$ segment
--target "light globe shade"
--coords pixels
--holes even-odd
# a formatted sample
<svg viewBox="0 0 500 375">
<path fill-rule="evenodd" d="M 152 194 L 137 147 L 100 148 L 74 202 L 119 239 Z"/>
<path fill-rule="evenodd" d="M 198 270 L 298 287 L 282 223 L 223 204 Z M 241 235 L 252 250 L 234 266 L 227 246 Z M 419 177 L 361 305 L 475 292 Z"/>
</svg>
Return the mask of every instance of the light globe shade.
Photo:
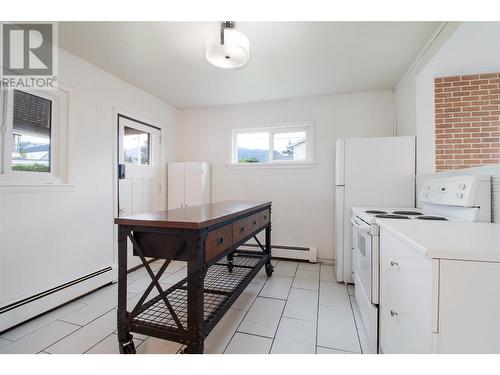
<svg viewBox="0 0 500 375">
<path fill-rule="evenodd" d="M 250 58 L 249 41 L 245 35 L 233 29 L 224 29 L 224 43 L 223 45 L 219 42 L 207 44 L 206 51 L 206 57 L 209 62 L 215 66 L 220 68 L 227 69 L 239 68 L 247 64 Z"/>
</svg>

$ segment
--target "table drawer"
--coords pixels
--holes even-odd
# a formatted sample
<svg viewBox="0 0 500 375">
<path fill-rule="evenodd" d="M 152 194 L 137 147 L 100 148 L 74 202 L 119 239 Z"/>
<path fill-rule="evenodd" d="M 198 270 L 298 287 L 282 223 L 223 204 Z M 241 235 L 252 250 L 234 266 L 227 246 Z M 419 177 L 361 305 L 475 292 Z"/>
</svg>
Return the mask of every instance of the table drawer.
<svg viewBox="0 0 500 375">
<path fill-rule="evenodd" d="M 205 262 L 215 257 L 231 247 L 233 243 L 233 231 L 232 224 L 230 224 L 215 230 L 209 232 L 206 239 L 205 244 Z"/>
<path fill-rule="evenodd" d="M 267 209 L 259 213 L 260 219 L 260 224 L 259 224 L 261 227 L 267 225 L 270 221 L 270 211 Z"/>
<path fill-rule="evenodd" d="M 249 235 L 260 227 L 260 213 L 258 213 L 236 221 L 233 225 L 233 238 L 234 242 L 238 242 Z"/>
</svg>

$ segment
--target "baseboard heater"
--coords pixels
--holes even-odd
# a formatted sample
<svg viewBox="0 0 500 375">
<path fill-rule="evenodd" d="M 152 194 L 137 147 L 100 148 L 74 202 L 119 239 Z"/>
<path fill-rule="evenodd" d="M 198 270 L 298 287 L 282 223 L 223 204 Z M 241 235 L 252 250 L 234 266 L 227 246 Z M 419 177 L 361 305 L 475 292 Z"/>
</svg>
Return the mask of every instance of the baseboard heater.
<svg viewBox="0 0 500 375">
<path fill-rule="evenodd" d="M 312 247 L 303 247 L 289 246 L 271 245 L 272 255 L 273 258 L 280 258 L 298 260 L 305 260 L 313 263 L 317 263 L 317 249 Z M 259 244 L 247 243 L 239 247 L 241 248 L 253 250 L 259 247 Z"/>
<path fill-rule="evenodd" d="M 0 332 L 4 331 L 26 321 L 55 308 L 111 282 L 116 279 L 116 269 L 112 267 L 107 267 L 47 290 L 16 301 L 0 307 Z"/>
</svg>

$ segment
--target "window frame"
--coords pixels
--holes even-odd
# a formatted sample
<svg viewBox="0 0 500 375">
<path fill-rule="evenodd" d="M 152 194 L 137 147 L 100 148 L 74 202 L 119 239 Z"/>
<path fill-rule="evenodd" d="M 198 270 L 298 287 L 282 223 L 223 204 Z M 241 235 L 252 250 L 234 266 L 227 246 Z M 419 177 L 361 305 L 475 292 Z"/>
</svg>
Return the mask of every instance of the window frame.
<svg viewBox="0 0 500 375">
<path fill-rule="evenodd" d="M 51 101 L 50 155 L 50 172 L 13 171 L 12 166 L 14 94 L 14 90 L 3 90 L 0 93 L 0 114 L 2 122 L 0 124 L 0 185 L 14 186 L 53 185 L 66 183 L 67 147 L 68 139 L 67 135 L 68 119 L 69 92 L 60 88 L 57 90 L 33 90 L 15 89 L 17 90 L 46 99 Z"/>
<path fill-rule="evenodd" d="M 232 129 L 232 147 L 231 166 L 240 167 L 249 167 L 249 168 L 274 166 L 295 166 L 314 165 L 313 143 L 313 124 L 310 122 L 302 122 L 297 124 L 283 125 L 278 125 L 263 127 L 239 129 Z M 269 157 L 267 162 L 243 163 L 238 163 L 237 146 L 237 137 L 241 134 L 251 134 L 254 133 L 268 133 L 269 141 Z M 274 150 L 274 134 L 297 132 L 305 130 L 306 158 L 301 160 L 273 160 Z"/>
</svg>

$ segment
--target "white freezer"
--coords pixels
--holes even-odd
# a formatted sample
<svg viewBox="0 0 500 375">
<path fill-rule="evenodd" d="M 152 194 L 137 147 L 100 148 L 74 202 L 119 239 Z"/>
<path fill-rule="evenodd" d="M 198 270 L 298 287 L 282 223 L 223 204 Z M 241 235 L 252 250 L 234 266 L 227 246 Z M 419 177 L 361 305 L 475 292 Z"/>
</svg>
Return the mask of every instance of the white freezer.
<svg viewBox="0 0 500 375">
<path fill-rule="evenodd" d="M 372 138 L 351 138 L 339 139 L 336 144 L 335 177 L 336 191 L 335 212 L 336 240 L 336 273 L 338 282 L 353 283 L 351 262 L 352 242 L 350 219 L 352 215 L 351 210 L 352 206 L 383 206 L 414 207 L 415 203 L 415 137 L 374 137 Z M 343 198 L 337 190 L 343 185 Z M 342 198 L 342 203 L 338 204 Z"/>
</svg>

